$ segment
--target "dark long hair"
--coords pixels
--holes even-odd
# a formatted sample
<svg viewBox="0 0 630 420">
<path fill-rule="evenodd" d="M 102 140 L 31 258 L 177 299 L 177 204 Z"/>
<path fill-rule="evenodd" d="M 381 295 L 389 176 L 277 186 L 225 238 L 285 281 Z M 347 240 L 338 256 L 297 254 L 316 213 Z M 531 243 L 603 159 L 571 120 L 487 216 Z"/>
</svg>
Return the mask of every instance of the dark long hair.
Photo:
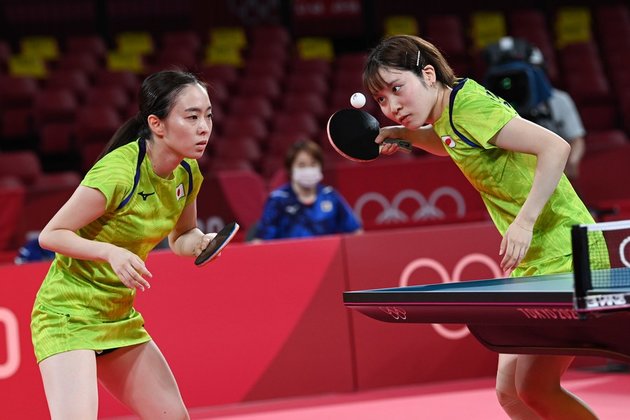
<svg viewBox="0 0 630 420">
<path fill-rule="evenodd" d="M 363 84 L 370 93 L 374 94 L 385 87 L 385 82 L 379 74 L 381 68 L 390 68 L 411 71 L 420 77 L 423 82 L 422 69 L 427 65 L 432 65 L 435 69 L 437 80 L 446 86 L 453 86 L 457 80 L 452 69 L 437 47 L 420 37 L 408 35 L 396 35 L 384 39 L 373 49 L 369 55 L 363 71 Z"/>
<path fill-rule="evenodd" d="M 164 70 L 148 76 L 142 83 L 139 94 L 139 111 L 136 115 L 125 122 L 114 134 L 99 157 L 99 159 L 115 149 L 133 141 L 139 138 L 150 139 L 151 134 L 147 120 L 150 115 L 154 115 L 161 119 L 165 118 L 171 110 L 178 96 L 186 86 L 198 84 L 206 88 L 205 84 L 198 79 L 194 74 L 177 70 Z"/>
</svg>

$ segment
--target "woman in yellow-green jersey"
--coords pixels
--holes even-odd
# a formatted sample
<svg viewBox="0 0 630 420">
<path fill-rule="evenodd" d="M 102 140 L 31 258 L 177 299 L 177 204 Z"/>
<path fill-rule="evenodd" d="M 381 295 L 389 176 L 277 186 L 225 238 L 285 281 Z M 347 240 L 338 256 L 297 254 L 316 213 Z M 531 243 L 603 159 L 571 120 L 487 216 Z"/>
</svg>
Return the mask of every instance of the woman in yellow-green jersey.
<svg viewBox="0 0 630 420">
<path fill-rule="evenodd" d="M 572 271 L 570 228 L 575 224 L 595 223 L 563 173 L 571 146 L 553 133 L 518 116 L 511 106 L 470 79 L 457 80 L 451 68 L 436 47 L 419 37 L 401 35 L 384 39 L 369 55 L 363 74 L 364 83 L 386 116 L 401 126 L 384 127 L 376 140 L 380 144 L 386 137 L 403 139 L 433 154 L 450 157 L 480 194 L 496 226 L 503 237 L 499 251 L 502 256 L 501 267 L 513 276 L 527 276 Z M 527 355 L 512 355 L 500 354 L 496 385 L 499 402 L 509 417 L 518 419 L 551 418 L 592 419 L 596 418 L 589 408 L 559 385 L 561 377 L 572 361 L 573 356 Z M 383 144 L 382 154 L 393 154 L 399 146 L 393 144 Z"/>
<path fill-rule="evenodd" d="M 203 180 L 196 161 L 204 153 L 212 128 L 211 105 L 206 88 L 193 74 L 176 71 L 163 71 L 150 76 L 143 82 L 140 92 L 138 114 L 123 125 L 112 138 L 102 157 L 87 174 L 75 192 L 41 232 L 39 240 L 42 247 L 57 252 L 36 298 L 31 321 L 32 338 L 52 418 L 96 419 L 98 407 L 97 381 L 101 383 L 117 398 L 142 418 L 189 418 L 174 377 L 164 357 L 145 329 L 143 317 L 132 308 L 136 290 L 148 290 L 151 275 L 144 263 L 149 252 L 166 237 L 173 252 L 183 256 L 197 256 L 215 234 L 205 234 L 196 228 L 196 198 Z"/>
</svg>

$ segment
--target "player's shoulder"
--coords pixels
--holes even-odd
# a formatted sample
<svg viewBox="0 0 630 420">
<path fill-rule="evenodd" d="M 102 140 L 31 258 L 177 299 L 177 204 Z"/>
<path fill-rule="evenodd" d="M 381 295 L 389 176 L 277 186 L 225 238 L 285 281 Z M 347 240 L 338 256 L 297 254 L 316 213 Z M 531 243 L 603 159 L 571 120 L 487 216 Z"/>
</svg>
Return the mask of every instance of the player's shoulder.
<svg viewBox="0 0 630 420">
<path fill-rule="evenodd" d="M 109 178 L 113 181 L 120 181 L 131 177 L 132 181 L 135 174 L 139 149 L 137 142 L 131 142 L 115 149 L 108 153 L 96 162 L 87 174 L 98 174 Z"/>
<path fill-rule="evenodd" d="M 481 118 L 490 114 L 502 113 L 506 113 L 512 116 L 516 115 L 516 112 L 510 104 L 502 98 L 499 97 L 482 85 L 472 79 L 462 79 L 455 85 L 451 94 L 451 101 L 452 105 L 451 110 L 454 119 L 462 118 L 464 114 L 473 119 Z"/>
<path fill-rule="evenodd" d="M 453 88 L 453 92 L 450 94 L 454 96 L 455 103 L 461 104 L 467 102 L 487 101 L 488 99 L 495 100 L 498 98 L 485 87 L 474 80 L 469 78 L 468 78 L 458 80 L 458 81 Z"/>
<path fill-rule="evenodd" d="M 195 172 L 200 172 L 200 169 L 198 161 L 196 159 L 188 158 L 184 158 L 183 160 L 184 164 L 188 165 L 194 173 Z"/>
<path fill-rule="evenodd" d="M 111 151 L 101 158 L 97 163 L 97 165 L 106 165 L 112 169 L 120 167 L 125 168 L 132 167 L 135 171 L 135 165 L 137 162 L 137 158 L 139 151 L 139 147 L 137 142 L 130 142 Z M 134 165 L 128 165 L 131 161 Z"/>
</svg>

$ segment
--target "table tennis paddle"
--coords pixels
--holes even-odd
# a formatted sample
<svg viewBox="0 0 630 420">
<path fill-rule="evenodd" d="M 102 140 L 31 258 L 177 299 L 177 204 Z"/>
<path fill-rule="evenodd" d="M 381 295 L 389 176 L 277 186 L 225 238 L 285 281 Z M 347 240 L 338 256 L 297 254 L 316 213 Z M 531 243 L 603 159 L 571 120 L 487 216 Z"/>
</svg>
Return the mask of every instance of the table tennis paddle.
<svg viewBox="0 0 630 420">
<path fill-rule="evenodd" d="M 214 259 L 230 241 L 239 230 L 239 226 L 235 221 L 222 228 L 195 260 L 195 265 L 202 266 L 208 263 Z"/>
<path fill-rule="evenodd" d="M 375 117 L 365 111 L 358 109 L 343 109 L 334 113 L 329 119 L 327 125 L 327 132 L 330 143 L 337 152 L 346 158 L 354 161 L 365 162 L 374 160 L 379 157 L 381 145 L 374 142 L 380 130 L 380 125 Z M 393 143 L 398 145 L 400 149 L 408 153 L 413 149 L 409 142 L 398 139 L 386 139 L 383 143 Z"/>
</svg>

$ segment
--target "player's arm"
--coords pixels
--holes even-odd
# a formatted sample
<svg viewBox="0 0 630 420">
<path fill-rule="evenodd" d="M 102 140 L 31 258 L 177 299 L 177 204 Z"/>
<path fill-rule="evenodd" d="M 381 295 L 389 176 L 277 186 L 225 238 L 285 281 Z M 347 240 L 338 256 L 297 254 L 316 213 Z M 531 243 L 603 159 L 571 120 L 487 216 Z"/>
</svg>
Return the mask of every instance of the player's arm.
<svg viewBox="0 0 630 420">
<path fill-rule="evenodd" d="M 201 230 L 197 228 L 197 220 L 196 199 L 185 207 L 175 226 L 168 236 L 169 246 L 174 253 L 181 256 L 196 256 L 200 254 L 203 249 L 207 247 L 209 243 L 216 234 L 204 234 Z"/>
<path fill-rule="evenodd" d="M 500 254 L 504 254 L 504 258 L 501 264 L 505 270 L 510 271 L 517 266 L 525 256 L 530 244 L 534 225 L 537 219 L 557 185 L 563 173 L 570 151 L 570 146 L 562 138 L 550 131 L 520 117 L 515 117 L 506 124 L 489 142 L 499 147 L 511 151 L 530 154 L 536 156 L 537 162 L 533 181 L 529 194 L 515 219 L 506 232 L 501 247 Z"/>
<path fill-rule="evenodd" d="M 536 170 L 532 186 L 529 194 L 517 217 L 517 221 L 529 228 L 532 228 L 543 208 L 556 187 L 563 173 L 570 151 L 570 146 L 562 138 L 550 131 L 520 117 L 515 117 L 502 128 L 490 142 L 500 148 L 513 151 L 535 155 L 537 159 Z"/>
<path fill-rule="evenodd" d="M 108 254 L 113 246 L 107 243 L 85 239 L 74 233 L 104 214 L 106 207 L 106 200 L 104 195 L 96 189 L 83 186 L 79 186 L 70 198 L 59 210 L 42 230 L 39 236 L 39 242 L 41 247 L 73 258 L 98 261 L 107 261 Z"/>
<path fill-rule="evenodd" d="M 415 147 L 422 149 L 432 154 L 440 156 L 447 156 L 448 154 L 443 145 L 441 140 L 431 125 L 427 125 L 415 130 L 410 130 L 402 126 L 394 126 L 382 127 L 379 134 L 374 141 L 380 144 L 384 140 L 389 138 L 405 140 L 409 142 Z M 395 144 L 384 144 L 381 150 L 381 154 L 389 155 L 397 151 L 399 147 Z"/>
<path fill-rule="evenodd" d="M 70 257 L 78 259 L 108 262 L 121 280 L 127 287 L 144 289 L 150 287 L 149 283 L 141 276 L 151 276 L 141 258 L 127 250 L 109 243 L 91 240 L 80 237 L 76 231 L 92 222 L 104 214 L 106 209 L 106 198 L 99 190 L 84 186 L 79 186 L 70 198 L 51 219 L 39 235 L 39 242 L 41 247 Z"/>
</svg>

